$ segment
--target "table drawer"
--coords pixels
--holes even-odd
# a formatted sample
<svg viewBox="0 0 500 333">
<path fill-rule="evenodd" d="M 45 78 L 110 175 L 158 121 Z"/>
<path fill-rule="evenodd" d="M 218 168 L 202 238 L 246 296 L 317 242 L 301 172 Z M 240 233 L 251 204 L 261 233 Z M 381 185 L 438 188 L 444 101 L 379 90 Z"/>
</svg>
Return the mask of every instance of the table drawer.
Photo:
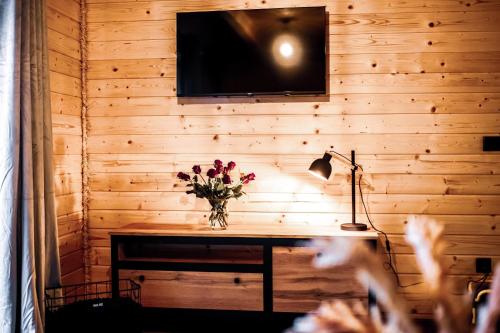
<svg viewBox="0 0 500 333">
<path fill-rule="evenodd" d="M 253 273 L 203 272 L 127 270 L 120 270 L 120 278 L 130 278 L 141 285 L 141 294 L 144 307 L 185 308 L 260 311 L 263 311 L 263 274 Z"/>
<path fill-rule="evenodd" d="M 273 250 L 273 309 L 277 312 L 305 312 L 313 310 L 317 308 L 321 301 L 326 300 L 331 300 L 336 298 L 349 299 L 357 299 L 367 302 L 368 292 L 355 280 L 353 268 L 346 266 L 323 270 L 317 269 L 312 266 L 312 261 L 315 254 L 315 250 L 304 247 L 275 247 Z"/>
</svg>

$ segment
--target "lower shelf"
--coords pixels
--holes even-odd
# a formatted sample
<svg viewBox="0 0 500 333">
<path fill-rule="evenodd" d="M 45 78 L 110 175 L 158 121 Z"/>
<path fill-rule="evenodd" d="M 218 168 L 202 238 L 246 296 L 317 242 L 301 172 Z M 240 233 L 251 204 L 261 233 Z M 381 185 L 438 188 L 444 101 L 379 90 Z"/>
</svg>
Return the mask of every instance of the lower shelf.
<svg viewBox="0 0 500 333">
<path fill-rule="evenodd" d="M 125 270 L 120 270 L 120 278 L 129 278 L 141 285 L 141 293 L 144 306 L 148 307 L 229 310 L 263 311 L 263 274 L 253 273 L 203 272 L 197 272 Z"/>
<path fill-rule="evenodd" d="M 292 326 L 295 319 L 304 315 L 299 313 L 275 313 L 268 315 L 262 312 L 246 311 L 197 310 L 188 309 L 143 308 L 143 327 L 145 331 L 151 331 L 193 333 L 206 332 L 231 333 L 253 333 L 257 332 L 274 333 L 281 333 Z"/>
</svg>

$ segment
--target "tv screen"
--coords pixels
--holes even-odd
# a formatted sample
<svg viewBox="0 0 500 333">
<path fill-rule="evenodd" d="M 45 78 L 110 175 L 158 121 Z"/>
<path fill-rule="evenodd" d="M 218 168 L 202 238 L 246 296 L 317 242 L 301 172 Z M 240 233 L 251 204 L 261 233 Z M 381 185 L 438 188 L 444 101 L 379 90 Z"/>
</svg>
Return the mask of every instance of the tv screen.
<svg viewBox="0 0 500 333">
<path fill-rule="evenodd" d="M 291 8 L 244 10 L 177 13 L 177 97 L 190 96 L 270 95 L 274 94 L 287 95 L 305 95 L 324 94 L 326 90 L 326 52 L 325 48 L 326 22 L 325 7 Z"/>
</svg>

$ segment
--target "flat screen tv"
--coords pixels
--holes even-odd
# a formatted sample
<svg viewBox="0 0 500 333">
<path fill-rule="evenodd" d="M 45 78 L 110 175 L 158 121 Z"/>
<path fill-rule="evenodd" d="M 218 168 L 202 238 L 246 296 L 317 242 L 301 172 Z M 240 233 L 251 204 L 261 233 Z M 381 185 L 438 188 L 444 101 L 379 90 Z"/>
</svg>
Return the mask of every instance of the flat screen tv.
<svg viewBox="0 0 500 333">
<path fill-rule="evenodd" d="M 177 13 L 177 97 L 203 96 L 260 95 L 318 95 L 326 93 L 326 18 L 325 7 L 290 8 Z"/>
</svg>

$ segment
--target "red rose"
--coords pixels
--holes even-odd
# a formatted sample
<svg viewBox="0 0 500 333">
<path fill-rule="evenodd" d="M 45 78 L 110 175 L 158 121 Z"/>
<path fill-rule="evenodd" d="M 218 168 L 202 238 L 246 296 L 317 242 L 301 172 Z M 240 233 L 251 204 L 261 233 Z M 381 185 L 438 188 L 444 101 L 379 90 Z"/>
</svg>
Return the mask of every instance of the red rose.
<svg viewBox="0 0 500 333">
<path fill-rule="evenodd" d="M 223 164 L 223 162 L 221 160 L 217 159 L 214 161 L 214 167 L 222 166 Z"/>
<path fill-rule="evenodd" d="M 230 172 L 232 170 L 236 167 L 236 163 L 232 161 L 228 163 L 227 168 Z"/>
<path fill-rule="evenodd" d="M 210 178 L 215 178 L 217 174 L 217 171 L 214 169 L 212 168 L 208 170 L 207 175 Z"/>
<path fill-rule="evenodd" d="M 246 175 L 241 178 L 241 180 L 243 183 L 244 184 L 248 184 L 249 182 L 254 180 L 255 178 L 255 174 L 253 173 L 249 173 L 251 174 Z"/>
<path fill-rule="evenodd" d="M 194 165 L 192 168 L 192 169 L 195 174 L 199 174 L 201 173 L 201 169 L 200 165 Z"/>
<path fill-rule="evenodd" d="M 215 169 L 217 174 L 225 173 L 224 172 L 224 167 L 221 163 L 220 165 L 217 165 Z"/>
<path fill-rule="evenodd" d="M 223 183 L 225 184 L 229 184 L 231 183 L 231 179 L 229 175 L 227 174 L 225 174 L 222 179 Z"/>
<path fill-rule="evenodd" d="M 188 174 L 181 172 L 180 171 L 177 175 L 178 178 L 185 181 L 189 181 L 190 180 L 190 176 Z"/>
</svg>

